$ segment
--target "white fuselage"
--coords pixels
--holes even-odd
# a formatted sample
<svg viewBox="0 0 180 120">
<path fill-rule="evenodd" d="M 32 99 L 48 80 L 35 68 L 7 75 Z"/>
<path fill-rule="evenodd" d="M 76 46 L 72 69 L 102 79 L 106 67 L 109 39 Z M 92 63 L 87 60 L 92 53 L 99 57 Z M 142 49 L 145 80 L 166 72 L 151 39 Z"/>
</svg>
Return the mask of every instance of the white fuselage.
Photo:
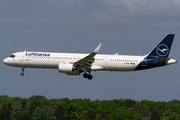
<svg viewBox="0 0 180 120">
<path fill-rule="evenodd" d="M 15 55 L 15 57 L 14 58 L 10 57 L 6 58 L 3 62 L 8 65 L 16 67 L 35 68 L 45 68 L 58 69 L 59 62 L 60 63 L 68 63 L 72 64 L 77 61 L 87 56 L 89 54 L 85 54 L 67 53 L 61 53 L 43 52 L 29 52 L 29 50 L 27 55 L 27 52 L 18 52 L 11 55 Z M 118 55 L 110 55 L 102 54 L 98 54 L 95 56 L 95 60 L 93 64 L 92 65 L 92 70 L 95 71 L 103 70 L 108 71 L 134 71 L 134 70 L 137 66 L 145 57 L 146 56 L 136 56 Z"/>
</svg>

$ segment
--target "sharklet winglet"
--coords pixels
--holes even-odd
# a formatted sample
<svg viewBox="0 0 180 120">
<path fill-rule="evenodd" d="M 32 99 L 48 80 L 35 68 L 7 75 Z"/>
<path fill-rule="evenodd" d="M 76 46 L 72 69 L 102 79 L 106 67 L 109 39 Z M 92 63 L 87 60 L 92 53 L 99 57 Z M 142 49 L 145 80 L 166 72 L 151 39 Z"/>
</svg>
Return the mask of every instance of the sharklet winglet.
<svg viewBox="0 0 180 120">
<path fill-rule="evenodd" d="M 97 53 L 99 50 L 102 44 L 101 42 L 94 51 L 94 53 Z"/>
</svg>

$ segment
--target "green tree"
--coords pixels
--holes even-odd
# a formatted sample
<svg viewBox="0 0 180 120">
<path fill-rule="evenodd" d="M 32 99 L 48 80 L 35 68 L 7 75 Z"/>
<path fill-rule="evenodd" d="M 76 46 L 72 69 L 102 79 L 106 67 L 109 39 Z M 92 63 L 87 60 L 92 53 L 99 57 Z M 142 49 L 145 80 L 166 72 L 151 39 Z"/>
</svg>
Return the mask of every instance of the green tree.
<svg viewBox="0 0 180 120">
<path fill-rule="evenodd" d="M 7 109 L 5 104 L 4 103 L 1 107 L 0 112 L 1 119 L 5 119 L 6 120 L 7 118 Z"/>
<path fill-rule="evenodd" d="M 51 106 L 51 102 L 47 100 L 42 100 L 38 101 L 42 104 L 40 104 L 41 107 L 46 106 Z"/>
<path fill-rule="evenodd" d="M 16 103 L 16 105 L 21 105 L 22 101 L 22 98 L 18 97 L 13 97 L 15 98 L 12 98 L 13 103 Z"/>
<path fill-rule="evenodd" d="M 163 117 L 169 117 L 171 114 L 170 110 L 168 110 L 164 112 Z"/>
<path fill-rule="evenodd" d="M 26 101 L 27 100 L 23 99 L 22 104 L 22 108 L 25 109 L 26 109 Z"/>
<path fill-rule="evenodd" d="M 13 109 L 11 114 L 10 117 L 11 120 L 30 120 L 30 116 L 27 111 L 23 109 L 23 108 L 19 106 L 15 106 Z"/>
<path fill-rule="evenodd" d="M 110 101 L 103 100 L 101 104 L 98 105 L 97 112 L 99 113 L 104 112 L 108 114 L 112 113 L 117 106 L 115 103 L 115 102 L 108 100 Z M 125 106 L 125 105 L 124 104 L 124 106 Z"/>
<path fill-rule="evenodd" d="M 44 100 L 47 100 L 46 97 L 39 95 L 35 95 L 33 97 L 32 95 L 29 99 Z"/>
<path fill-rule="evenodd" d="M 7 104 L 3 104 L 2 108 L 1 106 L 1 111 L 3 111 L 5 115 L 5 118 L 8 120 L 9 120 L 9 118 L 11 114 L 11 110 L 9 109 L 12 109 L 7 106 L 5 105 Z M 10 105 L 10 104 L 9 103 L 9 105 Z"/>
<path fill-rule="evenodd" d="M 28 110 L 30 115 L 32 115 L 33 114 L 35 109 L 37 108 L 35 107 L 41 107 L 41 102 L 35 99 L 33 99 L 28 106 Z"/>
<path fill-rule="evenodd" d="M 87 111 L 87 115 L 90 120 L 94 120 L 96 116 L 96 111 L 91 109 Z"/>
<path fill-rule="evenodd" d="M 12 104 L 10 103 L 9 102 L 7 106 L 10 111 L 12 111 Z"/>
<path fill-rule="evenodd" d="M 124 102 L 126 106 L 126 107 L 130 108 L 134 108 L 133 107 L 136 103 L 136 101 L 130 99 L 126 99 Z"/>
<path fill-rule="evenodd" d="M 87 110 L 89 111 L 85 111 L 81 113 L 77 120 L 94 120 L 96 116 L 96 114 L 95 110 Z"/>
<path fill-rule="evenodd" d="M 150 112 L 151 113 L 156 110 L 161 110 L 163 108 L 161 103 L 152 101 L 144 100 L 143 100 L 138 104 L 145 105 L 148 107 L 148 108 Z"/>
<path fill-rule="evenodd" d="M 176 104 L 180 104 L 180 100 L 179 102 L 176 98 L 175 100 L 172 100 L 166 103 L 168 107 L 169 106 Z"/>
<path fill-rule="evenodd" d="M 6 95 L 0 95 L 0 98 L 8 98 L 8 96 Z"/>
<path fill-rule="evenodd" d="M 0 120 L 8 120 L 6 119 L 6 115 L 4 111 L 4 110 L 0 110 Z"/>
<path fill-rule="evenodd" d="M 62 105 L 58 104 L 55 111 L 55 115 L 57 119 L 58 120 L 65 120 L 66 116 L 65 118 L 65 114 L 64 107 Z"/>
<path fill-rule="evenodd" d="M 147 105 L 142 105 L 139 103 L 135 105 L 133 109 L 134 113 L 134 119 L 137 120 L 137 116 L 139 120 L 139 115 L 141 118 L 142 119 L 150 119 L 150 115 L 149 108 L 148 109 Z"/>
<path fill-rule="evenodd" d="M 56 120 L 56 116 L 55 118 L 54 113 L 51 107 L 47 106 L 45 106 L 40 110 L 42 110 L 41 113 L 43 113 L 46 119 L 47 120 Z"/>
<path fill-rule="evenodd" d="M 84 105 L 82 106 L 84 111 L 87 111 L 91 109 L 97 109 L 97 107 L 98 107 L 96 103 L 93 102 L 89 99 L 84 99 L 86 100 L 81 100 L 80 99 L 79 104 Z"/>
<path fill-rule="evenodd" d="M 179 110 L 178 106 L 175 104 L 172 106 L 172 112 L 175 113 L 179 114 L 180 113 Z"/>
<path fill-rule="evenodd" d="M 110 102 L 114 102 L 116 105 L 116 107 L 125 107 L 126 106 L 123 100 L 121 99 L 117 100 L 115 99 Z"/>
<path fill-rule="evenodd" d="M 34 111 L 34 112 L 32 116 L 32 120 L 46 120 L 46 117 L 44 112 L 41 108 L 37 107 Z"/>
<path fill-rule="evenodd" d="M 161 120 L 159 115 L 159 111 L 158 110 L 154 110 L 156 111 L 153 111 L 151 115 L 150 120 Z"/>
<path fill-rule="evenodd" d="M 109 118 L 107 112 L 102 111 L 100 114 L 97 114 L 95 119 L 93 120 L 109 120 Z"/>
<path fill-rule="evenodd" d="M 81 113 L 77 119 L 78 120 L 92 120 L 94 119 L 90 119 L 87 114 L 87 111 L 85 111 Z"/>
<path fill-rule="evenodd" d="M 68 118 L 66 119 L 71 119 L 76 120 L 83 110 L 82 106 L 80 105 L 76 102 L 72 102 L 68 105 L 67 112 L 67 116 Z"/>
<path fill-rule="evenodd" d="M 177 113 L 173 113 L 168 117 L 166 117 L 161 120 L 179 120 L 178 115 Z"/>
<path fill-rule="evenodd" d="M 134 116 L 134 114 L 132 110 L 130 110 L 126 107 L 119 107 L 121 108 L 117 108 L 113 111 L 115 112 L 113 112 L 109 115 L 109 119 L 112 120 L 132 120 Z"/>
</svg>

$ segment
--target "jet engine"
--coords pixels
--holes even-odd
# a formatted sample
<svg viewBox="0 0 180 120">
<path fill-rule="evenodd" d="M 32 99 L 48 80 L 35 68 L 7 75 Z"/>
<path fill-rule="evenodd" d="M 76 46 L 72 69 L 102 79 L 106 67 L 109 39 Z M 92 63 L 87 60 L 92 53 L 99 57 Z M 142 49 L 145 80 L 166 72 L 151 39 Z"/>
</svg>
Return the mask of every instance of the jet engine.
<svg viewBox="0 0 180 120">
<path fill-rule="evenodd" d="M 62 73 L 66 73 L 68 75 L 80 75 L 79 71 L 73 71 L 73 64 L 67 63 L 59 63 L 58 68 L 59 72 Z"/>
</svg>

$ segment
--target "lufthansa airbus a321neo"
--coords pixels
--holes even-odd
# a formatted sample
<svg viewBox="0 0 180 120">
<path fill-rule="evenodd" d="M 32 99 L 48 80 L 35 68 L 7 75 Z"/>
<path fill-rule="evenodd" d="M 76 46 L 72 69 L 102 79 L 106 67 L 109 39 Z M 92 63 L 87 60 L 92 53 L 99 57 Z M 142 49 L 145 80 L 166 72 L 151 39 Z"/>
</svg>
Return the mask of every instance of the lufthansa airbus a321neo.
<svg viewBox="0 0 180 120">
<path fill-rule="evenodd" d="M 120 55 L 117 54 L 113 55 L 101 54 L 97 54 L 101 46 L 101 42 L 94 51 L 90 54 L 68 53 L 63 53 L 41 52 L 34 52 L 30 51 L 18 52 L 14 53 L 8 57 L 3 60 L 4 64 L 15 67 L 21 67 L 23 71 L 19 74 L 22 76 L 24 75 L 24 69 L 27 68 L 44 68 L 57 69 L 61 73 L 65 73 L 68 75 L 80 75 L 80 73 L 83 73 L 83 77 L 88 79 L 90 80 L 94 77 L 91 75 L 91 71 L 134 71 L 147 69 L 164 66 L 176 63 L 177 61 L 168 57 L 170 52 L 171 47 L 175 34 L 167 34 L 163 40 L 150 52 L 146 55 L 142 56 L 138 56 Z"/>
</svg>

